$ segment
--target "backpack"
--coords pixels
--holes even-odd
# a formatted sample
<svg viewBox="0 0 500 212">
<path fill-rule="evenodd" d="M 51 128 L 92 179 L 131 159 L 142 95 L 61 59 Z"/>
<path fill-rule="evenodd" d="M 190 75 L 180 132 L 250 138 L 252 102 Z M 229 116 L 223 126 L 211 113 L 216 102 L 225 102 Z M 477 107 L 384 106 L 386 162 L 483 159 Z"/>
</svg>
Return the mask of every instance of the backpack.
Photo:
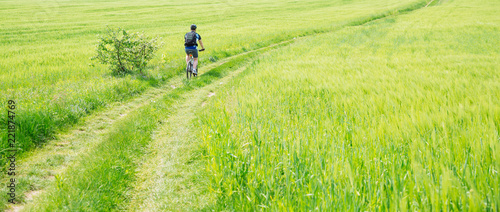
<svg viewBox="0 0 500 212">
<path fill-rule="evenodd" d="M 185 46 L 193 46 L 197 45 L 196 41 L 197 36 L 195 35 L 198 33 L 191 31 L 193 32 L 190 32 L 186 33 L 185 38 Z"/>
</svg>

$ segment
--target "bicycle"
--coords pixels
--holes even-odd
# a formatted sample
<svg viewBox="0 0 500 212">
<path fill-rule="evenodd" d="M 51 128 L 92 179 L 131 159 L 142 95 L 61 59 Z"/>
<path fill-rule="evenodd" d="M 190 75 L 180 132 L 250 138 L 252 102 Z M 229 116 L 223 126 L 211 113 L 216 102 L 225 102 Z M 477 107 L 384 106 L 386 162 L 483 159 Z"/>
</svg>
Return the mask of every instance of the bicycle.
<svg viewBox="0 0 500 212">
<path fill-rule="evenodd" d="M 190 59 L 187 65 L 186 70 L 186 75 L 188 80 L 189 78 L 190 80 L 191 76 L 195 76 L 196 77 L 197 75 L 197 74 L 195 75 L 192 72 L 193 67 L 194 63 L 194 59 L 192 54 L 189 54 Z M 198 64 L 196 71 L 198 74 L 199 63 Z M 201 50 L 197 50 L 200 52 L 206 50 L 204 49 L 199 49 Z"/>
</svg>

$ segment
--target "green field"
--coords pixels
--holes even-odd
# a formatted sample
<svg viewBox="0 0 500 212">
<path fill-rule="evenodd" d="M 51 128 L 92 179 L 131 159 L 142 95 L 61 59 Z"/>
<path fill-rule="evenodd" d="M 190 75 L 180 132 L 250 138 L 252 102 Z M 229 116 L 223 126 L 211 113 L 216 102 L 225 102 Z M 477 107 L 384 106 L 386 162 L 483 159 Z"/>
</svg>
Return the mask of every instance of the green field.
<svg viewBox="0 0 500 212">
<path fill-rule="evenodd" d="M 0 103 L 16 100 L 17 144 L 17 205 L 8 204 L 8 183 L 11 177 L 6 174 L 7 129 L 2 127 L 0 133 L 2 175 L 0 179 L 0 209 L 34 211 L 257 211 L 500 211 L 500 205 L 500 26 L 500 2 L 481 0 L 406 0 L 220 1 L 183 3 L 172 1 L 0 1 Z M 148 67 L 146 75 L 112 76 L 106 66 L 92 63 L 97 36 L 105 32 L 107 25 L 160 37 L 164 44 Z M 183 36 L 191 23 L 197 23 L 207 51 L 200 53 L 201 76 L 189 81 L 184 79 Z M 2 107 L 0 121 L 7 122 L 7 107 Z"/>
<path fill-rule="evenodd" d="M 209 3 L 191 2 L 198 5 L 195 14 L 189 10 L 192 6 L 171 2 L 158 1 L 140 2 L 129 1 L 115 2 L 59 1 L 2 1 L 0 43 L 0 74 L 1 103 L 14 98 L 18 101 L 17 121 L 22 131 L 18 136 L 18 146 L 23 151 L 28 150 L 52 138 L 55 132 L 75 123 L 81 118 L 113 102 L 125 101 L 131 97 L 143 92 L 149 87 L 158 85 L 177 74 L 184 68 L 183 55 L 183 35 L 190 24 L 195 22 L 201 26 L 200 32 L 207 41 L 207 51 L 201 55 L 202 64 L 232 55 L 296 37 L 339 28 L 349 22 L 360 21 L 400 8 L 409 6 L 413 3 L 405 1 L 379 2 L 361 1 L 348 4 L 342 1 L 321 1 L 288 3 L 284 1 L 273 3 L 268 3 L 256 1 L 252 3 L 222 1 Z M 131 76 L 120 78 L 111 77 L 105 66 L 93 63 L 89 58 L 93 56 L 98 35 L 105 32 L 106 26 L 121 27 L 131 31 L 142 31 L 151 36 L 160 36 L 165 44 L 151 65 L 146 78 L 138 76 Z M 312 25 L 307 17 L 320 16 Z M 5 132 L 0 138 L 5 139 Z M 349 9 L 356 6 L 356 10 Z"/>
</svg>

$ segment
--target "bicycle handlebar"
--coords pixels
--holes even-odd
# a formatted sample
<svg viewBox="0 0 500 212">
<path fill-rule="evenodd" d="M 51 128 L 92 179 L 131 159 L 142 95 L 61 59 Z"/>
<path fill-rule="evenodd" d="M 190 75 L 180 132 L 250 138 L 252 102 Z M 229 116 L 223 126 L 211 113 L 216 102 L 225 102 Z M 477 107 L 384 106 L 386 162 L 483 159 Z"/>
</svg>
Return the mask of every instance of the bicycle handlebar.
<svg viewBox="0 0 500 212">
<path fill-rule="evenodd" d="M 200 52 L 206 50 L 204 48 L 199 50 Z"/>
</svg>

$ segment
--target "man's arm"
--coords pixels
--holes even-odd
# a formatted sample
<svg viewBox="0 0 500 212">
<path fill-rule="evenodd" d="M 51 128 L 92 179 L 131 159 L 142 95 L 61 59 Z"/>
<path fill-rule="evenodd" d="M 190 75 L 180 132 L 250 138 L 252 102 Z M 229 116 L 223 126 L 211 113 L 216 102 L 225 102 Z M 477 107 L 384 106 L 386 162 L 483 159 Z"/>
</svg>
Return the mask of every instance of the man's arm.
<svg viewBox="0 0 500 212">
<path fill-rule="evenodd" d="M 204 48 L 203 43 L 201 39 L 199 41 L 200 45 L 202 48 L 203 50 Z"/>
</svg>

